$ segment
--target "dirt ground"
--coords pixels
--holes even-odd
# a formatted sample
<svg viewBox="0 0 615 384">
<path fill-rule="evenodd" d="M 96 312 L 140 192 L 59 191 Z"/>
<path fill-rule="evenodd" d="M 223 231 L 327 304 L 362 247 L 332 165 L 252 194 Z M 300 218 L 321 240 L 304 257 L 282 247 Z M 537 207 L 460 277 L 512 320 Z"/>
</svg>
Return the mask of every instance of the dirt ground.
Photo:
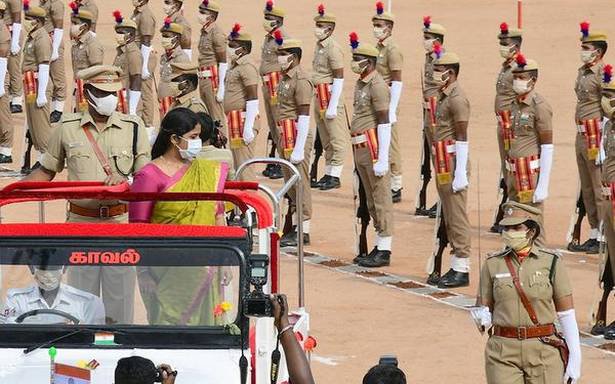
<svg viewBox="0 0 615 384">
<path fill-rule="evenodd" d="M 419 174 L 421 112 L 420 97 L 420 71 L 423 65 L 422 16 L 431 14 L 433 22 L 443 24 L 449 31 L 444 45 L 462 58 L 460 82 L 469 97 L 472 107 L 469 135 L 472 170 L 468 207 L 473 235 L 473 271 L 471 287 L 460 290 L 468 295 L 476 291 L 479 256 L 500 247 L 498 237 L 487 233 L 496 203 L 496 190 L 499 168 L 493 112 L 495 80 L 500 63 L 496 36 L 501 21 L 516 24 L 516 4 L 515 0 L 413 1 L 396 0 L 393 10 L 397 17 L 393 38 L 405 52 L 404 87 L 398 123 L 404 156 L 404 201 L 395 206 L 395 234 L 392 265 L 387 272 L 425 277 L 425 264 L 432 250 L 434 220 L 412 217 Z M 318 267 L 308 266 L 306 270 L 307 306 L 312 315 L 312 329 L 319 342 L 313 367 L 319 383 L 358 383 L 366 370 L 378 361 L 379 354 L 396 353 L 411 383 L 449 382 L 474 384 L 484 382 L 482 351 L 486 340 L 476 332 L 466 312 Z M 577 174 L 574 152 L 574 83 L 579 62 L 579 22 L 588 19 L 593 28 L 615 33 L 607 11 L 610 1 L 533 0 L 524 2 L 524 52 L 528 58 L 536 59 L 541 67 L 537 89 L 550 103 L 554 112 L 555 159 L 549 198 L 546 204 L 546 224 L 549 247 L 565 249 L 565 237 L 576 196 Z M 354 239 L 351 160 L 349 155 L 340 190 L 313 193 L 314 212 L 310 250 L 344 260 L 352 260 Z M 564 258 L 574 285 L 575 300 L 580 327 L 588 329 L 591 318 L 591 307 L 597 296 L 597 256 L 566 254 Z M 361 40 L 373 42 L 370 19 L 374 11 L 374 0 L 338 0 L 327 4 L 329 11 L 338 15 L 337 40 L 346 47 L 348 32 L 357 31 Z M 237 21 L 255 37 L 254 58 L 258 59 L 263 31 L 261 26 L 263 1 L 224 0 L 219 23 L 226 31 Z M 310 69 L 314 42 L 312 18 L 318 2 L 303 0 L 280 0 L 278 4 L 287 9 L 286 27 L 290 35 L 304 40 L 304 67 Z M 611 383 L 615 357 L 584 347 L 583 382 L 595 384 Z M 99 0 L 100 15 L 98 35 L 106 49 L 105 63 L 112 63 L 114 56 L 111 12 L 119 7 L 126 16 L 131 13 L 130 2 Z M 295 263 L 285 258 L 283 287 L 292 297 L 296 291 Z M 186 15 L 193 24 L 193 44 L 197 55 L 196 0 L 185 1 Z M 12 208 L 1 211 L 4 218 L 35 219 L 33 212 Z M 15 116 L 16 154 L 21 154 L 23 115 Z M 55 203 L 48 206 L 47 217 L 59 220 L 63 219 L 63 204 Z M 354 76 L 348 69 L 344 93 L 347 104 L 351 105 Z M 152 1 L 152 5 L 162 24 L 162 1 Z M 266 135 L 260 134 L 258 154 L 264 156 Z M 434 203 L 435 192 L 432 187 L 428 204 Z M 67 55 L 67 73 L 72 73 Z M 161 49 L 158 35 L 154 45 Z M 615 311 L 611 310 L 609 319 L 614 320 Z M 605 61 L 614 60 L 609 52 Z"/>
</svg>

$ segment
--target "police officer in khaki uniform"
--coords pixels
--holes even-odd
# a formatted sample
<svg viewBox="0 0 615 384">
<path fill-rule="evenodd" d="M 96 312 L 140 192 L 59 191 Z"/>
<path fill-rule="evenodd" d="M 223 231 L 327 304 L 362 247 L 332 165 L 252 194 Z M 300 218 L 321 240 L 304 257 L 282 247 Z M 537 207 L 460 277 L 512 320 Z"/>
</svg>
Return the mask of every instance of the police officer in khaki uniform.
<svg viewBox="0 0 615 384">
<path fill-rule="evenodd" d="M 575 117 L 577 132 L 575 136 L 575 151 L 580 180 L 581 194 L 591 229 L 589 239 L 582 244 L 570 244 L 568 249 L 574 252 L 584 252 L 596 254 L 599 252 L 600 222 L 606 203 L 601 191 L 601 179 L 599 161 L 597 161 L 601 134 L 602 111 L 600 106 L 601 92 L 601 78 L 604 65 L 602 60 L 608 48 L 606 32 L 589 30 L 589 23 L 582 23 L 581 52 L 581 58 L 583 65 L 579 68 L 575 88 L 577 99 Z"/>
<path fill-rule="evenodd" d="M 155 55 L 152 55 L 152 48 L 151 43 L 156 31 L 156 21 L 153 13 L 149 5 L 149 0 L 133 0 L 134 11 L 131 18 L 137 25 L 137 30 L 135 42 L 140 47 L 142 58 L 142 86 L 141 84 L 142 99 L 139 105 L 139 113 L 145 124 L 152 143 L 155 136 L 154 117 L 156 101 L 155 94 L 155 84 L 152 75 L 156 69 L 156 60 Z"/>
<path fill-rule="evenodd" d="M 133 20 L 124 18 L 119 11 L 114 12 L 117 49 L 114 65 L 122 70 L 121 79 L 123 87 L 118 94 L 119 99 L 118 104 L 118 111 L 125 114 L 136 115 L 138 106 L 140 102 L 142 93 L 142 56 L 136 40 L 137 25 Z"/>
<path fill-rule="evenodd" d="M 202 112 L 208 114 L 207 107 L 200 98 L 198 90 L 198 66 L 190 62 L 173 62 L 171 66 L 172 73 L 170 78 L 169 89 L 169 93 L 173 100 L 169 110 L 177 108 L 186 108 L 196 113 Z"/>
<path fill-rule="evenodd" d="M 11 113 L 19 113 L 23 112 L 23 82 L 21 69 L 22 55 L 22 48 L 24 40 L 24 36 L 22 33 L 21 15 L 22 5 L 22 1 L 18 0 L 1 0 L 6 4 L 6 9 L 3 16 L 5 24 L 9 29 L 11 35 L 10 50 L 10 54 L 8 58 L 8 69 L 10 77 L 9 93 L 10 99 L 10 105 Z"/>
<path fill-rule="evenodd" d="M 351 126 L 351 140 L 354 150 L 354 161 L 361 181 L 365 189 L 370 216 L 373 218 L 376 235 L 376 244 L 372 251 L 364 257 L 359 256 L 353 261 L 363 267 L 382 267 L 390 264 L 393 228 L 393 216 L 390 184 L 389 159 L 391 136 L 391 125 L 389 121 L 389 112 L 390 98 L 388 86 L 376 69 L 379 52 L 374 46 L 367 44 L 359 44 L 357 35 L 353 32 L 350 37 L 353 50 L 352 71 L 359 75 L 355 88 L 354 99 L 354 111 Z"/>
<path fill-rule="evenodd" d="M 276 149 L 279 139 L 278 135 L 277 120 L 278 97 L 277 92 L 278 87 L 281 77 L 281 71 L 280 66 L 277 61 L 277 45 L 273 34 L 280 31 L 284 37 L 285 33 L 283 29 L 285 10 L 280 7 L 274 5 L 272 0 L 267 1 L 263 12 L 264 16 L 263 26 L 266 32 L 262 46 L 260 67 L 259 70 L 263 80 L 262 92 L 269 130 L 269 139 L 273 143 L 269 157 L 276 157 Z M 263 175 L 273 179 L 277 179 L 283 177 L 280 165 L 269 164 L 263 172 Z"/>
<path fill-rule="evenodd" d="M 183 25 L 172 23 L 170 18 L 167 17 L 160 31 L 162 34 L 162 46 L 165 52 L 161 55 L 160 62 L 160 77 L 157 91 L 159 100 L 159 108 L 161 120 L 167 113 L 173 101 L 173 97 L 177 94 L 170 93 L 169 86 L 172 75 L 171 63 L 190 62 L 190 58 L 182 49 L 180 44 L 183 31 Z"/>
<path fill-rule="evenodd" d="M 47 14 L 45 22 L 45 28 L 47 32 L 52 38 L 52 52 L 50 62 L 50 71 L 53 87 L 50 123 L 55 123 L 61 120 L 64 109 L 64 104 L 66 97 L 66 77 L 64 59 L 64 44 L 63 40 L 64 32 L 63 28 L 65 7 L 62 0 L 40 0 L 40 6 L 45 9 Z"/>
<path fill-rule="evenodd" d="M 122 87 L 119 68 L 101 65 L 81 71 L 78 75 L 85 83 L 84 87 L 89 106 L 87 111 L 65 116 L 61 125 L 50 140 L 49 149 L 41 161 L 42 166 L 30 174 L 25 180 L 36 181 L 50 181 L 67 166 L 68 180 L 83 181 L 104 180 L 107 185 L 119 184 L 150 161 L 150 146 L 146 131 L 140 118 L 116 112 L 117 104 L 117 93 Z M 68 281 L 70 285 L 102 297 L 105 304 L 107 316 L 107 323 L 131 324 L 133 320 L 135 283 L 136 277 L 134 269 L 124 267 L 96 266 L 70 268 Z M 115 201 L 80 200 L 70 202 L 67 221 L 76 223 L 127 222 L 128 216 L 127 204 Z"/>
<path fill-rule="evenodd" d="M 512 141 L 508 152 L 507 171 L 507 186 L 510 200 L 534 206 L 542 211 L 544 202 L 548 196 L 549 181 L 553 162 L 553 152 L 552 109 L 545 99 L 535 91 L 535 86 L 538 79 L 538 64 L 534 61 L 525 58 L 523 54 L 517 53 L 516 64 L 513 70 L 513 88 L 517 96 L 511 106 Z M 540 232 L 537 245 L 544 246 L 546 235 L 544 230 Z M 544 222 L 541 214 L 538 219 L 541 224 Z"/>
<path fill-rule="evenodd" d="M 314 143 L 315 129 L 310 126 L 310 111 L 313 94 L 313 85 L 309 76 L 300 65 L 303 51 L 301 41 L 294 39 L 284 39 L 279 31 L 274 34 L 278 48 L 278 61 L 281 67 L 282 75 L 277 91 L 278 95 L 278 152 L 297 167 L 301 175 L 301 183 L 292 188 L 289 193 L 294 211 L 302 209 L 303 217 L 302 229 L 303 244 L 310 245 L 310 222 L 312 214 L 312 205 L 309 173 L 311 162 L 311 155 Z M 296 230 L 283 235 L 280 246 L 296 246 L 298 242 L 298 234 Z M 301 207 L 297 207 L 296 194 L 296 188 L 302 188 L 303 201 Z M 283 170 L 285 179 L 289 179 L 291 175 L 287 170 Z"/>
<path fill-rule="evenodd" d="M 341 187 L 340 178 L 342 173 L 344 160 L 348 149 L 349 137 L 343 102 L 340 103 L 344 82 L 343 65 L 344 56 L 340 46 L 332 37 L 336 24 L 336 16 L 325 11 L 324 5 L 320 4 L 318 12 L 314 19 L 315 25 L 315 35 L 317 39 L 313 62 L 313 80 L 316 92 L 316 99 L 314 113 L 316 124 L 325 155 L 325 174 L 322 179 L 317 182 L 316 186 L 321 190 L 329 190 Z"/>
<path fill-rule="evenodd" d="M 219 121 L 224 128 L 226 125 L 224 109 L 222 104 L 225 94 L 225 81 L 229 64 L 226 57 L 227 37 L 220 27 L 216 23 L 221 7 L 215 0 L 203 0 L 199 7 L 199 22 L 202 27 L 198 48 L 199 52 L 199 86 L 201 98 L 215 121 Z M 228 133 L 223 129 L 224 135 Z"/>
<path fill-rule="evenodd" d="M 394 15 L 384 11 L 383 2 L 378 2 L 376 8 L 376 14 L 372 17 L 373 29 L 374 35 L 378 42 L 376 46 L 380 53 L 378 60 L 378 71 L 389 86 L 391 96 L 389 110 L 389 120 L 392 125 L 392 134 L 390 160 L 391 164 L 391 180 L 392 198 L 394 203 L 400 202 L 402 197 L 402 161 L 399 134 L 397 124 L 397 111 L 403 87 L 402 79 L 403 57 L 401 50 L 397 44 L 393 42 L 391 37 L 395 21 Z"/>
<path fill-rule="evenodd" d="M 437 52 L 433 68 L 433 81 L 439 85 L 439 93 L 436 108 L 436 122 L 434 126 L 430 127 L 429 134 L 432 145 L 432 155 L 436 178 L 437 191 L 442 205 L 442 213 L 445 221 L 448 238 L 452 246 L 452 256 L 450 262 L 450 270 L 439 280 L 438 287 L 443 288 L 454 288 L 469 285 L 470 255 L 470 226 L 467 214 L 467 195 L 469 166 L 468 165 L 469 150 L 467 133 L 470 114 L 470 104 L 458 81 L 460 62 L 458 56 L 451 52 Z"/>
<path fill-rule="evenodd" d="M 226 78 L 224 101 L 224 110 L 226 115 L 228 134 L 228 138 L 230 142 L 230 148 L 233 154 L 234 164 L 238 166 L 255 157 L 255 140 L 260 127 L 258 90 L 259 82 L 259 71 L 251 59 L 252 45 L 252 38 L 250 34 L 242 31 L 240 26 L 236 23 L 228 38 L 228 51 L 226 55 L 230 65 Z M 248 167 L 242 174 L 242 180 L 255 180 L 257 175 Z"/>
<path fill-rule="evenodd" d="M 99 10 L 94 0 L 75 0 L 75 3 L 78 5 L 79 9 L 87 11 L 92 14 L 92 20 L 90 28 L 90 32 L 96 37 L 97 26 L 99 14 Z"/>
<path fill-rule="evenodd" d="M 71 52 L 74 80 L 75 78 L 75 87 L 73 92 L 74 100 L 73 106 L 75 111 L 84 112 L 87 108 L 87 102 L 83 90 L 83 82 L 77 77 L 77 73 L 82 70 L 97 65 L 102 65 L 104 57 L 104 48 L 95 35 L 90 33 L 90 29 L 94 16 L 88 11 L 78 8 L 75 3 L 71 3 L 72 9 L 70 35 L 73 42 Z"/>
<path fill-rule="evenodd" d="M 6 3 L 0 1 L 0 164 L 12 163 L 13 129 L 13 125 L 10 107 L 10 98 L 9 89 L 10 77 L 8 67 L 11 37 L 8 28 L 5 23 L 4 13 L 8 11 Z"/>
<path fill-rule="evenodd" d="M 482 268 L 478 299 L 479 307 L 471 310 L 481 332 L 490 328 L 489 337 L 485 351 L 486 376 L 488 384 L 549 384 L 574 383 L 580 378 L 581 356 L 579 334 L 573 302 L 571 285 L 562 261 L 556 253 L 538 247 L 535 242 L 542 228 L 538 218 L 541 214 L 540 209 L 514 202 L 506 202 L 504 206 L 505 215 L 500 223 L 503 227 L 502 237 L 506 248 L 488 257 Z M 559 349 L 547 343 L 549 339 L 556 341 L 554 322 L 557 318 L 561 331 L 570 351 L 566 370 Z M 521 299 L 520 290 L 527 299 Z"/>
<path fill-rule="evenodd" d="M 28 35 L 24 47 L 22 69 L 24 81 L 24 90 L 26 97 L 26 123 L 35 149 L 41 154 L 46 152 L 49 138 L 51 131 L 50 115 L 49 111 L 52 85 L 50 81 L 50 61 L 52 53 L 52 41 L 44 26 L 47 12 L 43 7 L 30 6 L 29 3 L 24 3 L 24 12 L 25 16 L 24 29 Z"/>
<path fill-rule="evenodd" d="M 180 44 L 181 48 L 191 61 L 192 57 L 192 47 L 191 49 L 192 41 L 191 26 L 183 13 L 183 6 L 184 0 L 164 0 L 163 9 L 166 16 L 170 18 L 172 23 L 178 24 L 182 26 L 182 30 Z"/>
</svg>

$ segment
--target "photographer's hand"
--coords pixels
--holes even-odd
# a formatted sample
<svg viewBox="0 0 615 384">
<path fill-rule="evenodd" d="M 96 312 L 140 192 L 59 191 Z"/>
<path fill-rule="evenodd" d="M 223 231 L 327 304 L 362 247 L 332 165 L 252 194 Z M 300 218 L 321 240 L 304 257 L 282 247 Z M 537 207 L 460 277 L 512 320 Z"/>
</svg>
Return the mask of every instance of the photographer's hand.
<svg viewBox="0 0 615 384">
<path fill-rule="evenodd" d="M 160 364 L 158 367 L 159 370 L 161 370 L 162 380 L 162 384 L 174 384 L 176 376 L 176 375 L 172 373 L 174 372 L 170 365 L 166 364 Z"/>
<path fill-rule="evenodd" d="M 278 331 L 279 332 L 289 325 L 288 312 L 288 305 L 286 295 L 280 294 L 270 295 L 273 309 L 273 314 L 275 322 L 275 325 Z M 282 304 L 279 304 L 281 300 Z"/>
</svg>

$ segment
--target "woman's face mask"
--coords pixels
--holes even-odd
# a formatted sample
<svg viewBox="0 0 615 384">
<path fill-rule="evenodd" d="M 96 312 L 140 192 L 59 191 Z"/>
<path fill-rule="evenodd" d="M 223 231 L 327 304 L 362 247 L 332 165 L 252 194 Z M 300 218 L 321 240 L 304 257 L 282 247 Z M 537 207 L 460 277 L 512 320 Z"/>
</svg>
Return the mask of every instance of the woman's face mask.
<svg viewBox="0 0 615 384">
<path fill-rule="evenodd" d="M 580 56 L 581 60 L 584 64 L 588 64 L 593 62 L 597 56 L 597 50 L 581 50 L 580 52 Z"/>
<path fill-rule="evenodd" d="M 227 60 L 231 62 L 235 62 L 240 56 L 240 54 L 241 48 L 235 48 L 227 47 L 227 51 L 226 56 L 227 56 Z"/>
<path fill-rule="evenodd" d="M 315 27 L 314 32 L 315 37 L 320 41 L 321 40 L 323 40 L 327 38 L 329 34 L 329 28 L 324 27 Z"/>
<path fill-rule="evenodd" d="M 436 39 L 424 39 L 423 44 L 424 44 L 424 48 L 426 52 L 432 52 L 433 50 L 433 44 L 435 43 Z"/>
<path fill-rule="evenodd" d="M 509 59 L 513 57 L 515 52 L 514 49 L 514 45 L 504 46 L 501 45 L 499 49 L 500 53 L 500 56 L 505 59 Z"/>
<path fill-rule="evenodd" d="M 290 67 L 293 61 L 293 57 L 292 53 L 287 55 L 282 55 L 277 57 L 278 63 L 281 67 L 282 70 L 285 71 Z"/>
<path fill-rule="evenodd" d="M 202 149 L 203 144 L 200 138 L 196 139 L 187 139 L 183 137 L 179 138 L 187 143 L 187 144 L 185 149 L 180 146 L 176 144 L 176 146 L 182 159 L 191 161 L 195 159 Z"/>
<path fill-rule="evenodd" d="M 440 85 L 441 86 L 445 85 L 448 81 L 450 77 L 449 71 L 445 71 L 434 71 L 432 77 L 434 82 Z"/>
<path fill-rule="evenodd" d="M 35 269 L 34 275 L 34 279 L 37 283 L 38 287 L 44 291 L 52 291 L 58 288 L 61 282 L 62 276 L 62 270 L 47 270 Z"/>
<path fill-rule="evenodd" d="M 88 102 L 97 113 L 103 116 L 111 116 L 116 110 L 118 102 L 118 97 L 114 94 L 110 94 L 104 97 L 100 98 L 95 97 L 89 89 L 88 92 L 91 102 L 89 99 Z"/>
<path fill-rule="evenodd" d="M 176 44 L 176 40 L 175 37 L 162 37 L 161 42 L 162 47 L 166 50 L 169 50 L 174 48 Z"/>
<path fill-rule="evenodd" d="M 364 65 L 367 63 L 368 59 L 363 59 L 355 62 L 354 59 L 351 63 L 351 69 L 354 73 L 358 74 L 362 74 L 365 70 L 367 66 L 368 65 Z"/>
<path fill-rule="evenodd" d="M 515 251 L 519 251 L 525 249 L 531 245 L 531 240 L 529 237 L 528 231 L 524 230 L 506 230 L 502 232 L 502 239 L 505 245 Z"/>
<path fill-rule="evenodd" d="M 275 20 L 271 20 L 265 19 L 263 23 L 263 27 L 265 31 L 269 33 L 275 29 L 277 25 L 277 23 Z"/>
<path fill-rule="evenodd" d="M 387 27 L 381 27 L 375 26 L 373 29 L 373 34 L 376 39 L 381 40 L 382 40 L 388 36 L 388 31 Z"/>
<path fill-rule="evenodd" d="M 117 33 L 116 34 L 115 39 L 118 46 L 121 46 L 126 44 L 127 38 L 127 34 Z"/>
<path fill-rule="evenodd" d="M 200 24 L 203 25 L 207 25 L 214 21 L 214 18 L 212 14 L 206 13 L 205 14 L 199 13 L 198 18 Z"/>
<path fill-rule="evenodd" d="M 532 88 L 532 80 L 530 79 L 526 80 L 522 79 L 514 79 L 513 82 L 513 91 L 519 95 L 523 95 L 530 92 Z"/>
<path fill-rule="evenodd" d="M 71 24 L 70 30 L 70 34 L 73 39 L 77 38 L 81 35 L 82 31 L 82 30 L 85 25 L 86 24 L 82 23 L 80 24 Z"/>
</svg>

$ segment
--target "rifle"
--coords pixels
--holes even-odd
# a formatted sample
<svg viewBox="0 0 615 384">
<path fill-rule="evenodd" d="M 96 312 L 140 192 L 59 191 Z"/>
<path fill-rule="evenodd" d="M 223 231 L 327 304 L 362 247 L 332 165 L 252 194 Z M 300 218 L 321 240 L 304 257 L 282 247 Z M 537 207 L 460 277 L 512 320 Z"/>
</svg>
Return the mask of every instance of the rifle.
<svg viewBox="0 0 615 384">
<path fill-rule="evenodd" d="M 604 327 L 606 327 L 608 299 L 613 289 L 615 284 L 609 258 L 611 256 L 608 251 L 608 247 L 605 251 L 605 245 L 603 242 L 600 247 L 601 260 L 605 260 L 604 270 L 601 277 L 601 280 L 603 292 L 602 297 L 599 303 L 597 312 L 593 316 L 595 323 L 590 332 L 593 335 L 597 335 L 604 334 Z M 606 253 L 606 257 L 602 257 L 605 255 Z M 607 223 L 606 225 L 611 225 Z"/>
<path fill-rule="evenodd" d="M 499 204 L 494 216 L 493 224 L 491 228 L 490 227 L 490 232 L 495 233 L 500 233 L 501 231 L 499 226 L 499 222 L 503 219 L 504 213 L 502 206 L 508 199 L 508 190 L 506 182 L 504 175 L 501 175 L 498 187 L 498 198 Z"/>
<path fill-rule="evenodd" d="M 432 177 L 431 170 L 431 160 L 430 158 L 431 150 L 425 129 L 425 122 L 428 117 L 425 113 L 425 108 L 423 108 L 423 117 L 422 140 L 423 143 L 421 151 L 420 180 L 420 184 L 421 186 L 417 194 L 415 201 L 416 203 L 415 208 L 415 216 L 429 216 L 430 214 L 426 207 L 427 189 Z M 424 91 L 424 82 L 423 75 L 421 72 L 421 86 Z"/>
<path fill-rule="evenodd" d="M 29 128 L 27 131 L 26 129 L 25 141 L 25 145 L 24 158 L 23 162 L 22 171 L 29 171 L 31 168 L 31 156 L 32 146 L 33 148 L 32 140 Z"/>
<path fill-rule="evenodd" d="M 441 276 L 442 258 L 443 253 L 449 242 L 446 230 L 446 224 L 442 212 L 442 203 L 438 200 L 437 206 L 436 221 L 435 225 L 434 248 L 432 255 L 428 261 L 427 272 L 430 274 L 426 282 L 430 285 L 438 285 Z"/>
<path fill-rule="evenodd" d="M 317 129 L 316 136 L 314 147 L 314 159 L 311 167 L 310 174 L 310 181 L 312 185 L 318 181 L 318 167 L 319 161 L 323 153 L 323 148 L 320 136 Z"/>
<path fill-rule="evenodd" d="M 584 205 L 583 198 L 580 186 L 579 186 L 576 203 L 575 205 L 575 209 L 571 217 L 570 223 L 567 235 L 568 247 L 569 251 L 572 246 L 577 246 L 580 244 L 581 232 L 581 227 L 583 219 L 586 214 L 586 210 Z"/>
</svg>

